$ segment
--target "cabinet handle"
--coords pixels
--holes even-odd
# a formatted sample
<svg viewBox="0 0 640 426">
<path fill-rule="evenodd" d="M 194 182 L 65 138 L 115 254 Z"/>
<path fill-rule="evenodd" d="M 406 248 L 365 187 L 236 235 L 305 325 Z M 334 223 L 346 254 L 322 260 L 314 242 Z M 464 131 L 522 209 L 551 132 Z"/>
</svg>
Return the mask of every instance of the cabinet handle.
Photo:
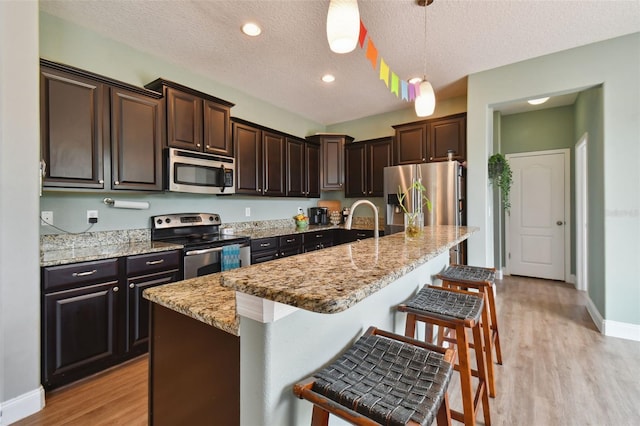
<svg viewBox="0 0 640 426">
<path fill-rule="evenodd" d="M 430 157 L 430 161 L 433 160 L 433 157 Z"/>
<path fill-rule="evenodd" d="M 155 265 L 160 264 L 164 262 L 164 259 L 158 259 L 160 260 L 151 261 L 147 261 L 146 264 L 147 265 Z"/>
<path fill-rule="evenodd" d="M 268 243 L 262 243 L 261 242 L 260 247 L 268 247 L 272 244 Z"/>
<path fill-rule="evenodd" d="M 426 158 L 422 158 L 423 163 L 425 160 L 426 162 Z"/>
<path fill-rule="evenodd" d="M 211 147 L 208 145 L 206 145 L 206 148 L 208 149 Z"/>
<path fill-rule="evenodd" d="M 113 288 L 114 293 L 115 292 L 118 292 L 119 290 L 119 289 L 117 286 Z"/>
<path fill-rule="evenodd" d="M 100 179 L 99 182 L 101 184 L 105 183 L 104 182 L 104 180 Z"/>
<path fill-rule="evenodd" d="M 196 143 L 196 147 L 200 147 L 202 145 L 198 143 L 197 145 Z"/>
<path fill-rule="evenodd" d="M 317 238 L 321 238 L 324 236 L 321 234 L 316 234 L 315 237 Z"/>
<path fill-rule="evenodd" d="M 129 286 L 129 288 L 133 289 L 134 287 L 135 289 L 135 284 L 134 283 L 130 283 Z"/>
<path fill-rule="evenodd" d="M 96 269 L 93 270 L 84 272 L 74 273 L 71 275 L 74 277 L 82 277 L 92 275 L 98 272 L 97 271 Z"/>
<path fill-rule="evenodd" d="M 295 239 L 287 239 L 286 242 L 289 243 L 295 242 Z"/>
<path fill-rule="evenodd" d="M 119 181 L 115 181 L 114 184 L 114 185 L 118 185 L 121 183 Z"/>
</svg>

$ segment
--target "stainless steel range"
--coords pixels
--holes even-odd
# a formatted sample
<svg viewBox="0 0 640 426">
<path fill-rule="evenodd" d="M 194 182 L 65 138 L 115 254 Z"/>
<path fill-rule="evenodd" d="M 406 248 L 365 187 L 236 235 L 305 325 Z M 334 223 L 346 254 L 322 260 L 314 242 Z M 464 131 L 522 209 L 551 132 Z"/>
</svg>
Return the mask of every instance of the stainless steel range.
<svg viewBox="0 0 640 426">
<path fill-rule="evenodd" d="M 184 271 L 183 278 L 186 279 L 205 275 L 221 271 L 223 262 L 223 247 L 238 244 L 240 248 L 240 266 L 248 266 L 250 262 L 250 237 L 224 234 L 220 232 L 221 220 L 219 215 L 214 213 L 184 213 L 152 216 L 151 239 L 155 241 L 160 241 L 183 245 L 184 265 Z"/>
</svg>

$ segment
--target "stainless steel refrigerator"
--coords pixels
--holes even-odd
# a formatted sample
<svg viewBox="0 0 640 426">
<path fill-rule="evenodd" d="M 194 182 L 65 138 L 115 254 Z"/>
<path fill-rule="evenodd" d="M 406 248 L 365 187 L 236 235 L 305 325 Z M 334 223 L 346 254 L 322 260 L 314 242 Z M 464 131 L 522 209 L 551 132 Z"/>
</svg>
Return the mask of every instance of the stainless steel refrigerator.
<svg viewBox="0 0 640 426">
<path fill-rule="evenodd" d="M 398 203 L 398 193 L 405 193 L 415 180 L 419 180 L 426 189 L 426 195 L 432 205 L 431 212 L 423 205 L 424 221 L 425 226 L 432 225 L 466 225 L 464 206 L 464 171 L 462 165 L 456 161 L 426 163 L 384 167 L 384 194 L 386 206 L 386 232 L 402 231 L 404 226 L 404 212 Z M 403 203 L 409 212 L 415 211 L 421 198 L 414 191 L 410 191 Z M 456 247 L 452 252 L 451 263 L 465 263 L 464 247 Z"/>
</svg>

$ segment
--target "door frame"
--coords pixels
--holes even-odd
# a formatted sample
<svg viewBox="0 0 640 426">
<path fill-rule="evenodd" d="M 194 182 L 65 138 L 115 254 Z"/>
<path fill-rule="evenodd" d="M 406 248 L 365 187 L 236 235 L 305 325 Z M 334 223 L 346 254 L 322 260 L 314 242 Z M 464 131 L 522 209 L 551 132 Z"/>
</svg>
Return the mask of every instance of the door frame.
<svg viewBox="0 0 640 426">
<path fill-rule="evenodd" d="M 588 133 L 584 133 L 578 140 L 575 146 L 575 191 L 576 203 L 575 207 L 576 213 L 576 289 L 583 291 L 588 291 L 588 229 L 588 166 L 587 155 Z"/>
<path fill-rule="evenodd" d="M 571 273 L 571 242 L 570 238 L 571 222 L 571 205 L 570 182 L 571 177 L 570 168 L 570 163 L 571 153 L 569 148 L 561 149 L 524 152 L 520 153 L 506 154 L 505 157 L 507 160 L 518 157 L 536 157 L 542 155 L 559 154 L 563 154 L 564 158 L 564 209 L 565 213 L 564 238 L 564 278 L 565 282 L 575 284 L 575 277 Z M 510 240 L 510 214 L 505 214 L 505 253 L 509 253 L 511 245 Z M 505 273 L 510 275 L 510 260 L 508 255 L 505 255 Z"/>
</svg>

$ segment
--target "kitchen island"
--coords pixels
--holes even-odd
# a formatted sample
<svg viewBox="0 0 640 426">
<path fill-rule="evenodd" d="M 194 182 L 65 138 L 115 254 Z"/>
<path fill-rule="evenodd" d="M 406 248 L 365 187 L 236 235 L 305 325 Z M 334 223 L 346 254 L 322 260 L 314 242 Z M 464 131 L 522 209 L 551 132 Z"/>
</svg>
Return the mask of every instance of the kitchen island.
<svg viewBox="0 0 640 426">
<path fill-rule="evenodd" d="M 331 361 L 370 326 L 401 333 L 404 327 L 404 315 L 395 312 L 395 306 L 410 297 L 448 264 L 450 248 L 468 238 L 475 229 L 450 226 L 426 227 L 420 237 L 408 239 L 402 233 L 366 240 L 150 289 L 144 294 L 153 303 L 150 381 L 150 418 L 152 424 L 165 424 L 165 412 L 160 416 L 156 409 L 169 406 L 173 411 L 185 403 L 184 395 L 197 387 L 201 400 L 187 411 L 191 416 L 197 409 L 202 411 L 203 419 L 225 419 L 225 424 L 258 425 L 280 425 L 309 424 L 312 405 L 296 399 L 291 386 Z M 192 380 L 167 381 L 154 373 L 165 374 L 167 364 L 180 373 L 174 377 L 190 376 Z M 172 327 L 172 321 L 181 321 L 180 327 Z M 165 365 L 164 372 L 157 364 Z"/>
</svg>

